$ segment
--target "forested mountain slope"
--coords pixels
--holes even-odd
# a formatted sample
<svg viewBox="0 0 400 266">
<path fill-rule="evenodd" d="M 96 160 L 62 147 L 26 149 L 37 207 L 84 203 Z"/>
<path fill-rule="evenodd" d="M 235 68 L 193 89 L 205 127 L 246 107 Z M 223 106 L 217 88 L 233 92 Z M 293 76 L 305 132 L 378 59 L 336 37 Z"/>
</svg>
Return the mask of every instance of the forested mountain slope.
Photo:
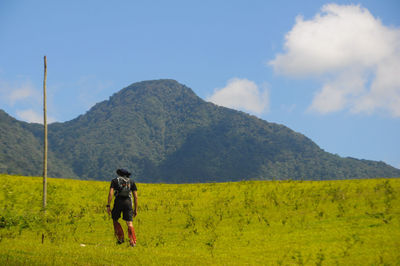
<svg viewBox="0 0 400 266">
<path fill-rule="evenodd" d="M 123 167 L 130 169 L 139 182 L 166 182 L 170 183 L 228 181 L 248 179 L 312 179 L 310 180 L 386 177 L 400 177 L 400 170 L 381 162 L 344 158 L 325 152 L 305 136 L 282 125 L 267 122 L 245 113 L 222 107 L 204 101 L 193 93 L 191 89 L 173 80 L 156 80 L 135 83 L 123 89 L 106 100 L 97 104 L 86 113 L 71 121 L 49 125 L 49 147 L 55 169 L 48 170 L 56 176 L 108 180 L 113 176 L 116 168 Z M 20 122 L 2 113 L 9 119 L 0 119 L 1 126 L 7 133 L 0 136 L 1 144 L 9 148 L 13 146 L 13 156 L 0 157 L 2 171 L 7 173 L 28 174 L 40 174 L 40 151 L 42 130 L 39 125 Z M 18 135 L 24 141 L 12 144 L 15 136 L 10 136 L 10 131 L 16 131 L 10 125 L 17 127 Z M 21 157 L 25 150 L 30 151 Z M 15 169 L 12 164 L 20 168 Z"/>
</svg>

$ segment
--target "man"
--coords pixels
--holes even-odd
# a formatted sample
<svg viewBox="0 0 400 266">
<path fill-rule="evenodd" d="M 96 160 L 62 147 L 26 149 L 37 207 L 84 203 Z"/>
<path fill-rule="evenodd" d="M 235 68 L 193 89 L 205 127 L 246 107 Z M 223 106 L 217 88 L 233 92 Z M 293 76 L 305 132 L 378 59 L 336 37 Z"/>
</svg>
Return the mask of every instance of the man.
<svg viewBox="0 0 400 266">
<path fill-rule="evenodd" d="M 131 173 L 124 169 L 120 169 L 116 170 L 118 177 L 114 178 L 111 182 L 110 188 L 108 196 L 107 211 L 110 216 L 110 213 L 113 220 L 114 229 L 117 239 L 117 243 L 120 244 L 124 242 L 124 233 L 122 227 L 118 221 L 121 216 L 121 211 L 123 215 L 123 220 L 125 220 L 128 228 L 128 234 L 129 238 L 130 246 L 134 247 L 136 244 L 136 238 L 135 233 L 132 222 L 134 217 L 136 217 L 137 213 L 137 188 L 135 183 L 130 178 Z M 111 212 L 110 205 L 113 195 L 115 196 L 114 205 Z M 132 208 L 132 194 L 133 196 L 133 200 L 134 208 Z"/>
</svg>

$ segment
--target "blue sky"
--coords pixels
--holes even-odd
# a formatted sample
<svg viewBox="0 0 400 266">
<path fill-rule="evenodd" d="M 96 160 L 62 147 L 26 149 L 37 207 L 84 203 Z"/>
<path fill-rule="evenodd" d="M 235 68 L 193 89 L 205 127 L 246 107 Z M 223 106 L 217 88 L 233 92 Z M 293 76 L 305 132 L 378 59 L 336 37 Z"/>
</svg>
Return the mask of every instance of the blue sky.
<svg viewBox="0 0 400 266">
<path fill-rule="evenodd" d="M 87 111 L 97 102 L 103 101 L 121 89 L 135 82 L 153 79 L 170 78 L 186 85 L 205 100 L 250 113 L 270 122 L 280 123 L 310 138 L 326 151 L 344 156 L 383 161 L 400 168 L 400 63 L 400 2 L 396 0 L 355 1 L 125 1 L 21 1 L 1 0 L 0 5 L 0 108 L 19 120 L 40 123 L 42 107 L 43 55 L 48 57 L 48 115 L 51 121 L 68 121 Z"/>
</svg>

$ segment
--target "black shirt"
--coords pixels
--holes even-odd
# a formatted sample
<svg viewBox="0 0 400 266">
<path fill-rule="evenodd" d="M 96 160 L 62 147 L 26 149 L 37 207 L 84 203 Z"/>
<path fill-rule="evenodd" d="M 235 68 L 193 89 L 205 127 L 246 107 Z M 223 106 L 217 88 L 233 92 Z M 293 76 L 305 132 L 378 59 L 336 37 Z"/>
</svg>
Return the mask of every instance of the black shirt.
<svg viewBox="0 0 400 266">
<path fill-rule="evenodd" d="M 110 187 L 114 189 L 114 191 L 120 190 L 118 182 L 117 178 L 114 178 L 111 182 L 111 183 Z M 137 187 L 134 181 L 132 180 L 134 179 L 130 179 L 130 190 L 133 191 L 137 191 Z"/>
</svg>

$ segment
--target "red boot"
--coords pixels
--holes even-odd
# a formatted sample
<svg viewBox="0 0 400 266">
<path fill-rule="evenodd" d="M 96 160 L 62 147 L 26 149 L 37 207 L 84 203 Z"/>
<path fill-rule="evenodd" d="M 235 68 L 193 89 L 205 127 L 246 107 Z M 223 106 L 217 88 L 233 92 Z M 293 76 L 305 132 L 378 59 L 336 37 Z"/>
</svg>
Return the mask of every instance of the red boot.
<svg viewBox="0 0 400 266">
<path fill-rule="evenodd" d="M 136 238 L 134 228 L 133 226 L 128 226 L 128 234 L 131 247 L 132 246 L 136 246 Z"/>
<path fill-rule="evenodd" d="M 124 241 L 124 233 L 122 228 L 119 222 L 115 220 L 113 220 L 114 229 L 115 235 L 117 238 L 119 244 L 123 243 Z"/>
</svg>

